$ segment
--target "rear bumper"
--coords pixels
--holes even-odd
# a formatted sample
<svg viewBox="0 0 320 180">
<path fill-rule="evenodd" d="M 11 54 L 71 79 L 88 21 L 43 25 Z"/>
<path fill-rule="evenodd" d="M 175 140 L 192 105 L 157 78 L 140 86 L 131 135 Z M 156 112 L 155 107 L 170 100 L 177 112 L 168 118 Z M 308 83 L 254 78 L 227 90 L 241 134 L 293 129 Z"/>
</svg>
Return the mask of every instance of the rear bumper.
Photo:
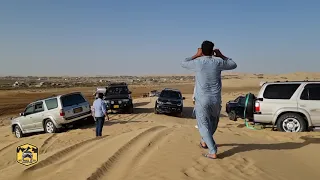
<svg viewBox="0 0 320 180">
<path fill-rule="evenodd" d="M 107 110 L 117 110 L 121 111 L 124 110 L 128 110 L 128 109 L 133 107 L 133 104 L 127 103 L 125 104 L 118 104 L 110 105 L 112 104 L 108 105 L 107 106 Z M 117 106 L 119 107 L 116 107 Z"/>
<path fill-rule="evenodd" d="M 61 122 L 60 120 L 58 125 L 59 127 L 59 124 L 66 124 L 71 123 L 76 121 L 85 119 L 92 116 L 91 111 L 90 111 L 77 115 L 66 118 L 62 118 Z"/>
<path fill-rule="evenodd" d="M 162 113 L 177 113 L 182 112 L 183 107 L 181 106 L 169 106 L 161 105 L 157 105 L 156 110 L 157 112 Z"/>
<path fill-rule="evenodd" d="M 272 122 L 273 116 L 271 115 L 255 114 L 254 114 L 253 116 L 254 122 L 266 124 L 274 124 L 273 120 Z"/>
</svg>

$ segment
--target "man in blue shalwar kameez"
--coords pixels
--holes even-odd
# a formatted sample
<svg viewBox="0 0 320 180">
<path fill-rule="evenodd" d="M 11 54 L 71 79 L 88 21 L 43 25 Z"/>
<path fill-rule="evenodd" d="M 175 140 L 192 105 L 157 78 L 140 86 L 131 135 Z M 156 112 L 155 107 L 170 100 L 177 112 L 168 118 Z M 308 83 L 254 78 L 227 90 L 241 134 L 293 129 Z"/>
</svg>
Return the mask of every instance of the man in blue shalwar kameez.
<svg viewBox="0 0 320 180">
<path fill-rule="evenodd" d="M 194 94 L 195 100 L 195 114 L 197 121 L 199 131 L 201 136 L 201 140 L 200 145 L 204 148 L 209 148 L 209 153 L 203 155 L 208 158 L 217 159 L 217 147 L 213 137 L 218 125 L 221 108 L 221 71 L 226 70 L 231 70 L 236 68 L 237 64 L 231 59 L 223 55 L 218 49 L 214 49 L 214 44 L 209 41 L 204 41 L 201 46 L 198 50 L 197 54 L 191 57 L 182 60 L 181 65 L 182 67 L 193 71 L 196 73 L 195 78 L 195 90 Z M 220 58 L 213 58 L 213 56 L 218 57 Z"/>
</svg>

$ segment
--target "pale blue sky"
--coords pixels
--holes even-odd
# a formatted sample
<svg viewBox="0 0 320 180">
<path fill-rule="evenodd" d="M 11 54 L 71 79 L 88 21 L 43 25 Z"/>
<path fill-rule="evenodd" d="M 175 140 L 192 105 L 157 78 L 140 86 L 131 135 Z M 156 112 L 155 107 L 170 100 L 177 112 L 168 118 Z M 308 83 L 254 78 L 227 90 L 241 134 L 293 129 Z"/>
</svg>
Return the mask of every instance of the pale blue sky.
<svg viewBox="0 0 320 180">
<path fill-rule="evenodd" d="M 276 73 L 285 73 L 297 71 L 310 71 L 317 72 L 320 66 L 319 52 L 320 48 L 320 1 L 314 0 L 299 1 L 295 0 L 204 0 L 199 1 L 191 0 L 103 0 L 88 1 L 80 0 L 54 0 L 49 1 L 33 0 L 24 1 L 20 0 L 2 0 L 0 4 L 0 75 L 134 75 L 157 74 L 178 74 L 191 73 L 180 66 L 180 60 L 194 54 L 203 40 L 211 40 L 227 56 L 231 57 L 239 64 L 235 72 Z"/>
</svg>

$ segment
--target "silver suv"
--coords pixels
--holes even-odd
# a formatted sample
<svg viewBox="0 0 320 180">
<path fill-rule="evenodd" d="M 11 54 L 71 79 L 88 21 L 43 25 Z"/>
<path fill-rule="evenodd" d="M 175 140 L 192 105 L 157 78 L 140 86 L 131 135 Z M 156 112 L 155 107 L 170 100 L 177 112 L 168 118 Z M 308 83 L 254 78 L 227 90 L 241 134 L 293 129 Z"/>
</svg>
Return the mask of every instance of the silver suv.
<svg viewBox="0 0 320 180">
<path fill-rule="evenodd" d="M 45 131 L 47 133 L 54 133 L 60 128 L 72 122 L 79 120 L 88 119 L 92 117 L 91 112 L 91 108 L 89 103 L 85 97 L 79 92 L 75 92 L 73 93 L 65 94 L 51 97 L 35 101 L 31 103 L 25 108 L 24 112 L 20 113 L 20 117 L 11 120 L 11 129 L 17 138 L 21 138 L 24 134 L 29 133 Z"/>
<path fill-rule="evenodd" d="M 290 132 L 299 132 L 306 131 L 312 128 L 316 128 L 320 126 L 320 81 L 290 81 L 282 82 L 276 81 L 278 82 L 267 82 L 261 84 L 261 89 L 255 101 L 254 108 L 254 121 L 260 123 L 265 123 L 275 125 L 279 131 Z"/>
</svg>

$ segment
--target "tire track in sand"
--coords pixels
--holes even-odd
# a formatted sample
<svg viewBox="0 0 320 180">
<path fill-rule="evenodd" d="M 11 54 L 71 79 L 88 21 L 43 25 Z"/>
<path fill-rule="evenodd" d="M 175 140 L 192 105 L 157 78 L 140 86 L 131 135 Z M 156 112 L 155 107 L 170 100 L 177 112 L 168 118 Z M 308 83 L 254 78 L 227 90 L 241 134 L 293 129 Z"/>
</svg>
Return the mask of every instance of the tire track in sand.
<svg viewBox="0 0 320 180">
<path fill-rule="evenodd" d="M 76 150 L 83 146 L 95 141 L 97 141 L 105 138 L 109 136 L 107 135 L 105 135 L 100 138 L 92 138 L 81 142 L 68 147 L 62 150 L 57 152 L 36 164 L 24 170 L 24 172 L 27 172 L 36 170 L 47 166 L 53 163 L 62 159 L 62 157 L 64 157 L 71 153 L 72 153 L 72 151 Z"/>
<path fill-rule="evenodd" d="M 43 154 L 46 153 L 49 148 L 55 141 L 56 140 L 58 139 L 58 134 L 54 133 L 55 134 L 51 134 L 43 143 L 39 149 L 39 154 Z"/>
<path fill-rule="evenodd" d="M 135 150 L 131 147 L 135 146 L 135 144 L 139 144 L 139 142 L 146 143 L 145 139 L 149 139 L 151 134 L 155 133 L 154 137 L 155 136 L 159 135 L 159 130 L 161 134 L 163 128 L 167 134 L 168 132 L 166 131 L 167 127 L 163 126 L 155 126 L 141 133 L 135 137 L 125 144 L 117 151 L 106 161 L 90 175 L 87 179 L 88 180 L 98 180 L 104 178 L 105 178 L 106 173 L 108 173 L 108 176 L 117 175 L 123 176 L 126 174 L 121 174 L 111 171 L 111 170 L 116 164 L 120 164 L 120 166 L 127 166 L 127 167 L 131 164 L 135 162 L 133 161 L 132 160 L 129 164 L 124 161 L 122 163 L 121 160 L 126 160 L 125 155 L 127 154 L 134 157 L 135 156 L 132 152 Z M 138 146 L 138 147 L 141 152 L 141 146 Z M 128 153 L 127 153 L 129 149 L 133 149 Z M 150 144 L 150 142 L 151 141 L 147 141 L 148 143 L 146 144 Z M 139 157 L 139 153 L 135 155 Z M 144 147 L 142 144 L 142 148 Z M 116 178 L 112 178 L 110 179 L 114 179 Z"/>
<path fill-rule="evenodd" d="M 124 174 L 122 179 L 125 179 L 129 177 L 131 172 L 133 172 L 146 162 L 148 161 L 149 156 L 153 154 L 156 149 L 159 148 L 159 145 L 165 142 L 165 141 L 168 137 L 173 131 L 175 129 L 171 128 L 170 129 L 166 129 L 162 131 L 157 134 L 149 141 L 148 140 L 144 147 L 142 147 L 136 156 L 132 158 L 132 162 L 130 164 L 131 169 L 130 169 Z"/>
<path fill-rule="evenodd" d="M 12 143 L 11 143 L 5 146 L 1 149 L 0 150 L 0 156 L 3 152 L 4 151 L 9 148 L 13 146 L 15 144 L 21 141 L 17 141 Z"/>
</svg>

